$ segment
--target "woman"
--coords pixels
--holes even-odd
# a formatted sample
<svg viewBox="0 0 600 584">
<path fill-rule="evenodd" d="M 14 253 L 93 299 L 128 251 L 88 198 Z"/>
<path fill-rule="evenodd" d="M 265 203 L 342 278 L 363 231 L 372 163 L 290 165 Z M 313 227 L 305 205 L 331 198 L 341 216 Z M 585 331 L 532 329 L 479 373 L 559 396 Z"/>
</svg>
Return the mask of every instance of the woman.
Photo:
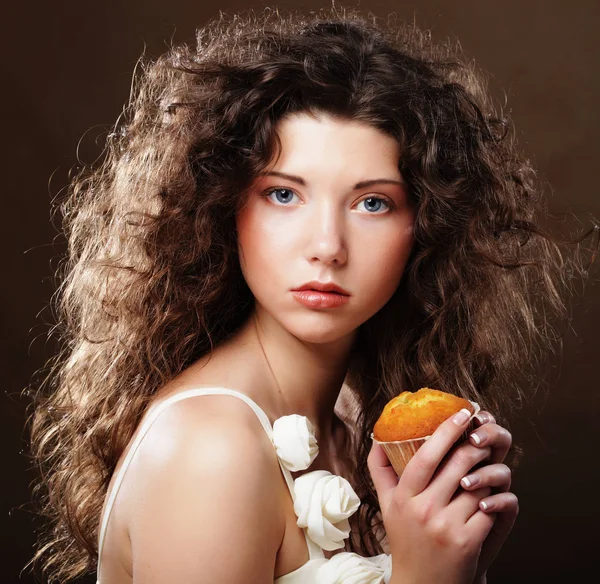
<svg viewBox="0 0 600 584">
<path fill-rule="evenodd" d="M 549 314 L 565 314 L 560 292 L 566 272 L 559 248 L 540 227 L 544 214 L 530 167 L 506 132 L 506 122 L 495 112 L 478 73 L 449 46 L 436 46 L 414 27 L 375 25 L 353 11 L 308 16 L 267 13 L 214 21 L 198 32 L 197 47 L 180 46 L 142 67 L 129 106 L 110 137 L 103 164 L 76 177 L 63 208 L 70 248 L 59 299 L 66 347 L 54 365 L 48 397 L 39 399 L 32 430 L 35 454 L 45 473 L 37 488 L 52 526 L 35 555 L 51 578 L 65 582 L 97 567 L 100 584 L 139 582 L 345 582 L 391 582 L 482 583 L 518 514 L 518 499 L 510 490 L 511 435 L 500 422 L 518 390 L 515 379 L 533 354 L 550 340 Z M 427 385 L 470 398 L 483 407 L 475 437 L 458 445 L 466 420 L 448 419 L 414 457 L 400 480 L 370 436 L 375 421 L 391 396 Z M 530 299 L 534 285 L 539 305 Z"/>
</svg>

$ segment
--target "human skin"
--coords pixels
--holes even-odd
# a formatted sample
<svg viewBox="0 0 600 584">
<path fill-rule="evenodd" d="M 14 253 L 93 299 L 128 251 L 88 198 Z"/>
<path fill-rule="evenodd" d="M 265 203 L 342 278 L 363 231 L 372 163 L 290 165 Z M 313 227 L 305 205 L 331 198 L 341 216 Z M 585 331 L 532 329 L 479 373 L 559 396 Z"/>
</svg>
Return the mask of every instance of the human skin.
<svg viewBox="0 0 600 584">
<path fill-rule="evenodd" d="M 249 189 L 246 204 L 238 211 L 237 222 L 240 263 L 245 279 L 255 298 L 255 316 L 263 345 L 285 399 L 284 408 L 308 417 L 317 427 L 317 434 L 328 436 L 333 408 L 346 374 L 348 356 L 357 328 L 386 304 L 398 286 L 412 247 L 414 212 L 399 168 L 400 148 L 396 140 L 367 124 L 320 115 L 299 114 L 285 118 L 277 125 L 282 151 Z M 313 280 L 336 283 L 351 294 L 349 303 L 333 309 L 311 309 L 299 303 L 291 293 L 291 289 Z M 280 176 L 267 175 L 270 171 L 302 178 L 305 184 Z M 357 183 L 376 179 L 388 180 L 355 189 Z"/>
<path fill-rule="evenodd" d="M 397 141 L 367 124 L 320 115 L 299 114 L 285 118 L 277 125 L 282 151 L 249 189 L 245 205 L 239 210 L 236 223 L 241 270 L 255 298 L 254 316 L 237 337 L 250 345 L 258 334 L 271 368 L 261 387 L 271 382 L 271 393 L 279 396 L 275 416 L 297 413 L 308 417 L 315 424 L 320 445 L 329 443 L 333 411 L 348 365 L 347 361 L 356 329 L 384 306 L 398 286 L 412 248 L 415 211 L 398 167 L 401 154 Z M 496 423 L 488 412 L 481 413 L 488 439 L 477 446 L 471 438 L 469 459 L 456 450 L 438 470 L 439 474 L 419 501 L 435 506 L 437 519 L 458 508 L 444 500 L 444 493 L 458 491 L 460 479 L 477 463 L 487 458 L 491 463 L 475 472 L 481 478 L 479 485 L 463 490 L 461 503 L 479 514 L 488 531 L 478 533 L 481 554 L 457 568 L 466 582 L 481 581 L 515 521 L 516 497 L 509 492 L 511 471 L 501 463 L 510 445 L 510 434 Z M 297 302 L 290 290 L 312 280 L 337 283 L 351 294 L 348 304 L 333 309 L 311 309 Z M 431 535 L 414 514 L 403 516 L 413 522 L 410 534 L 416 542 Z M 385 494 L 379 497 L 382 508 L 389 503 L 387 492 L 398 484 L 396 475 L 386 477 L 384 472 Z M 496 502 L 495 514 L 478 508 L 481 500 Z M 375 466 L 386 467 L 387 460 L 379 451 Z M 445 442 L 446 452 L 439 451 L 439 464 L 454 442 Z M 355 190 L 356 183 L 386 179 Z M 390 521 L 405 528 L 407 524 L 397 518 Z M 398 543 L 396 557 L 401 557 L 403 551 Z M 430 447 L 422 449 L 421 459 Z M 430 469 L 432 476 L 438 465 Z"/>
<path fill-rule="evenodd" d="M 391 584 L 416 584 L 434 582 L 441 584 L 485 584 L 487 570 L 497 555 L 513 526 L 519 510 L 517 497 L 509 491 L 512 471 L 502 463 L 513 441 L 510 433 L 498 424 L 489 412 L 482 411 L 475 417 L 480 427 L 471 433 L 468 442 L 456 443 L 468 421 L 468 415 L 459 421 L 457 416 L 452 416 L 442 424 L 412 458 L 399 479 L 380 446 L 374 442 L 368 458 L 368 465 L 376 488 L 388 539 L 392 548 L 393 567 Z M 483 461 L 490 461 L 485 466 L 469 472 L 472 467 Z M 470 487 L 463 482 L 464 475 L 471 480 Z"/>
<path fill-rule="evenodd" d="M 393 138 L 366 124 L 323 116 L 316 119 L 306 114 L 285 119 L 278 128 L 283 147 L 279 161 L 265 172 L 278 172 L 303 178 L 305 185 L 277 176 L 263 176 L 255 184 L 247 205 L 238 215 L 238 231 L 241 268 L 261 311 L 269 311 L 291 333 L 309 343 L 325 344 L 349 336 L 385 304 L 397 288 L 412 246 L 413 209 L 409 203 L 407 189 L 398 168 L 399 146 Z M 332 310 L 308 310 L 296 302 L 287 291 L 312 279 L 324 281 L 333 280 L 352 294 L 348 305 Z M 356 182 L 382 178 L 401 184 L 381 183 L 354 190 Z M 367 208 L 364 201 L 374 197 L 394 203 L 394 210 L 372 200 Z M 260 195 L 274 187 L 286 190 L 266 197 Z"/>
</svg>

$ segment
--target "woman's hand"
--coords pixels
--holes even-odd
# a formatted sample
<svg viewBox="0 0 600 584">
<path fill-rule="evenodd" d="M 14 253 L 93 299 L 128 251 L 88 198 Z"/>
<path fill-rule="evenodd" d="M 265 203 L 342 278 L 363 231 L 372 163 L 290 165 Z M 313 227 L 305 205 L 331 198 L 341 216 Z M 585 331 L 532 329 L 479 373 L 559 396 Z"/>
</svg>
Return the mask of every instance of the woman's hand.
<svg viewBox="0 0 600 584">
<path fill-rule="evenodd" d="M 493 487 L 493 494 L 481 500 L 479 505 L 486 513 L 495 514 L 494 524 L 483 544 L 478 563 L 476 574 L 476 579 L 481 578 L 492 563 L 511 530 L 514 524 L 519 511 L 518 500 L 514 493 L 509 492 L 511 484 L 511 469 L 502 463 L 512 443 L 511 434 L 504 428 L 496 424 L 494 418 L 489 412 L 481 411 L 475 418 L 480 427 L 470 434 L 469 441 L 476 446 L 483 448 L 488 446 L 492 448 L 491 464 L 478 469 L 461 480 L 461 487 L 469 492 L 484 486 Z M 469 484 L 464 483 L 466 478 Z"/>
<path fill-rule="evenodd" d="M 477 445 L 466 441 L 452 448 L 465 429 L 469 417 L 457 415 L 445 421 L 416 453 L 399 479 L 380 446 L 374 443 L 367 463 L 378 495 L 385 527 L 392 554 L 392 581 L 411 583 L 468 584 L 481 577 L 495 556 L 511 528 L 516 516 L 515 506 L 506 500 L 508 487 L 505 468 L 499 461 L 503 460 L 510 445 L 510 435 L 494 422 L 488 412 L 481 412 L 481 418 L 487 422 L 477 429 L 477 433 L 487 432 L 486 440 Z M 506 513 L 506 520 L 494 531 L 496 512 L 484 511 L 480 505 L 481 500 L 493 501 L 499 505 L 496 509 Z M 480 483 L 463 490 L 460 484 L 461 478 L 477 473 Z M 487 459 L 492 463 L 472 473 L 470 469 Z M 503 489 L 502 496 L 492 493 L 492 487 Z"/>
</svg>

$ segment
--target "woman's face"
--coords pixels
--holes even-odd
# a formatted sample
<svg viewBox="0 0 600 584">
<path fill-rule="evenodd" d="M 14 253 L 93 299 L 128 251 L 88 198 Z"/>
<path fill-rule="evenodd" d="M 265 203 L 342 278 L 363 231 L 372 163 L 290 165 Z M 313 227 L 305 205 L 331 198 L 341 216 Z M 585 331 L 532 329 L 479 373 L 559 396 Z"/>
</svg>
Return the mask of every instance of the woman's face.
<svg viewBox="0 0 600 584">
<path fill-rule="evenodd" d="M 324 114 L 316 118 L 306 114 L 285 117 L 277 126 L 282 148 L 280 155 L 251 186 L 247 202 L 237 215 L 237 222 L 240 262 L 245 279 L 256 300 L 258 310 L 264 310 L 293 335 L 306 342 L 321 343 L 335 341 L 352 333 L 385 305 L 397 288 L 412 247 L 414 211 L 409 202 L 407 188 L 398 168 L 401 153 L 397 141 L 381 131 L 361 122 L 335 119 Z M 317 293 L 292 291 L 311 281 L 336 284 L 350 295 L 340 304 L 332 308 Z"/>
</svg>

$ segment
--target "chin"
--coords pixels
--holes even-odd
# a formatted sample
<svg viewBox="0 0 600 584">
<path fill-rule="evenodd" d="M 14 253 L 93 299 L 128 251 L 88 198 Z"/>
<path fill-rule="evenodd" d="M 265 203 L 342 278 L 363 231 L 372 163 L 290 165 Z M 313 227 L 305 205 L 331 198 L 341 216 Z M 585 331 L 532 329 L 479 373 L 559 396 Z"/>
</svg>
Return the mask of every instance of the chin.
<svg viewBox="0 0 600 584">
<path fill-rule="evenodd" d="M 288 315 L 278 320 L 283 327 L 291 334 L 302 341 L 313 344 L 323 344 L 330 343 L 342 340 L 353 334 L 361 323 L 353 323 L 349 318 L 334 314 L 329 314 L 325 311 L 314 311 L 310 314 L 302 314 L 292 317 Z"/>
</svg>

